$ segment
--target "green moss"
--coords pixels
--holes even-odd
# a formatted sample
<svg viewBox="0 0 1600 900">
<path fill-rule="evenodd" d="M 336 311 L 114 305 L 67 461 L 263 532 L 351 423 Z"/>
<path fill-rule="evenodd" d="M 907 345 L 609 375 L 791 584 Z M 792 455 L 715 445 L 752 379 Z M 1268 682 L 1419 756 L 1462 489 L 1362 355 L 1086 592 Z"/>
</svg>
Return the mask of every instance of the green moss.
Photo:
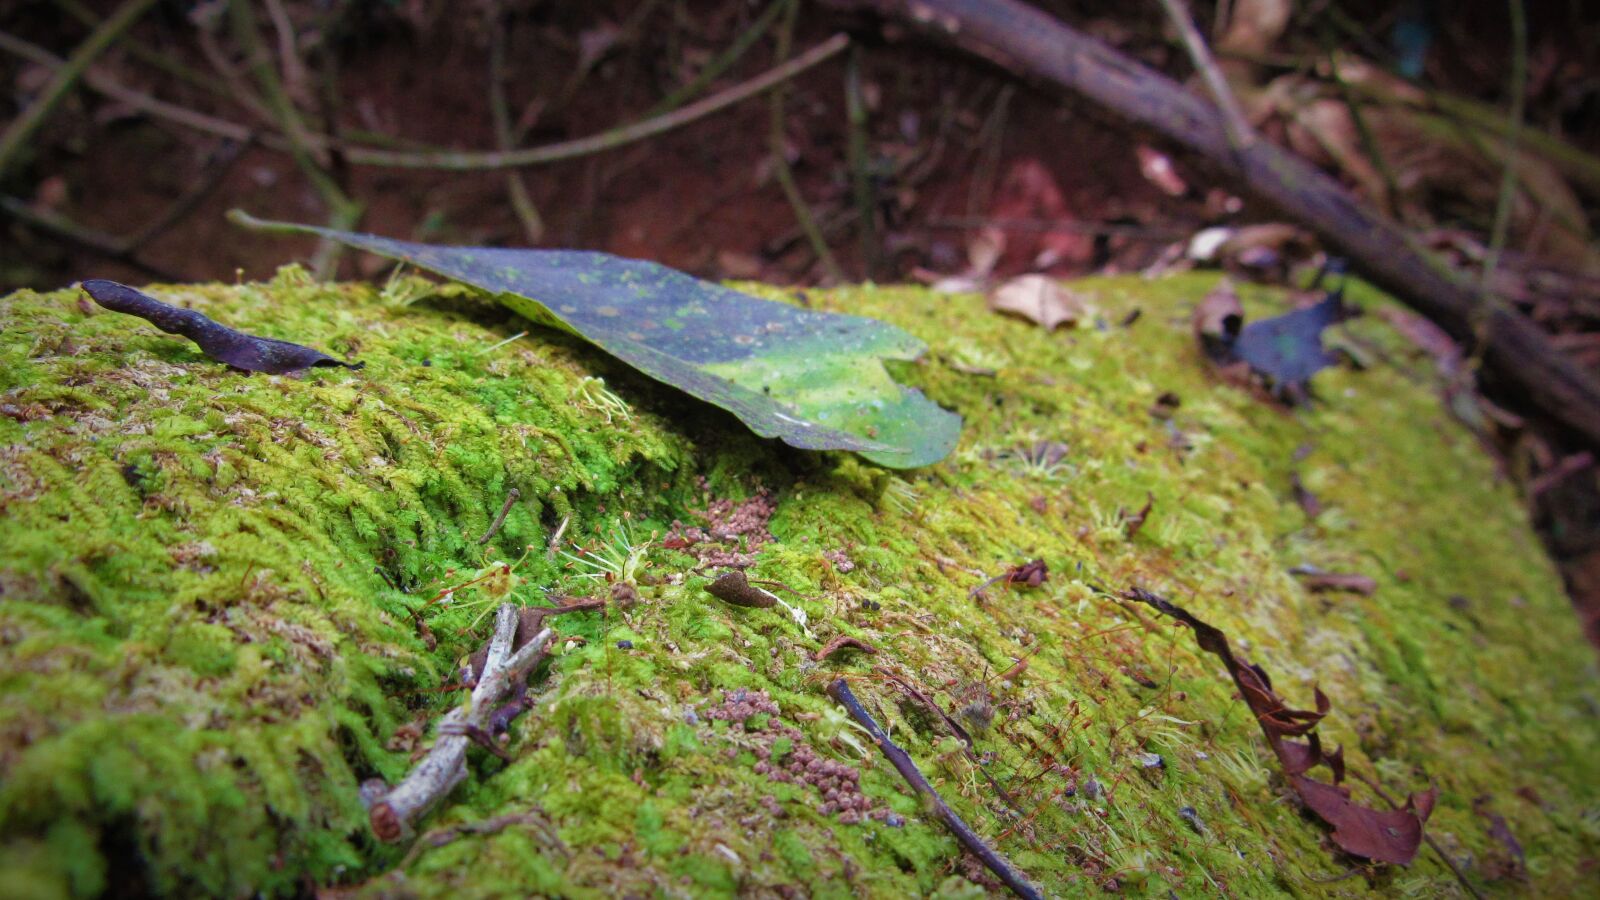
<svg viewBox="0 0 1600 900">
<path fill-rule="evenodd" d="M 1516 882 L 1483 883 L 1484 861 L 1504 852 L 1472 806 L 1484 794 L 1523 844 L 1538 893 L 1575 893 L 1600 846 L 1595 664 L 1514 494 L 1434 395 L 1428 366 L 1371 316 L 1349 330 L 1388 363 L 1318 375 L 1321 404 L 1287 414 L 1213 381 L 1192 345 L 1186 315 L 1210 277 L 1083 282 L 1107 322 L 1142 308 L 1138 323 L 1053 334 L 985 312 L 979 299 L 873 287 L 810 295 L 814 304 L 885 318 L 928 340 L 934 352 L 902 375 L 968 421 L 958 453 L 933 468 L 892 474 L 850 456 L 801 453 L 750 437 L 732 419 L 631 374 L 575 339 L 544 330 L 496 347 L 525 326 L 466 290 L 402 280 L 386 289 L 317 285 L 288 268 L 270 285 L 183 286 L 158 292 L 243 328 L 366 360 L 367 369 L 275 378 L 233 373 L 135 319 L 81 309 L 70 292 L 0 298 L 0 879 L 23 896 L 92 896 L 114 882 L 170 894 L 293 894 L 309 883 L 443 895 L 730 894 L 796 885 L 814 896 L 970 894 L 956 845 L 820 692 L 841 671 L 960 813 L 1053 894 L 1098 894 L 1109 878 L 1136 894 L 1435 893 L 1459 890 L 1438 858 L 1348 881 L 1319 824 L 1298 812 L 1231 685 L 1187 633 L 1089 589 L 1137 584 L 1166 594 L 1229 632 L 1293 702 L 1320 684 L 1336 704 L 1323 732 L 1396 794 L 1434 781 L 1442 792 L 1430 831 L 1487 892 L 1516 893 Z M 619 559 L 643 545 L 639 606 L 556 620 L 565 640 L 537 685 L 538 705 L 515 726 L 512 764 L 474 754 L 471 777 L 424 824 L 425 830 L 522 815 L 502 829 L 390 849 L 369 839 L 357 784 L 404 774 L 415 737 L 453 701 L 435 692 L 488 631 L 482 615 L 503 595 L 471 586 L 425 612 L 438 646 L 426 647 L 410 613 L 495 560 L 518 561 L 512 599 L 598 589 L 588 570 L 544 549 L 561 527 L 564 538 Z M 744 611 L 710 599 L 689 555 L 643 542 L 715 497 L 743 498 L 764 485 L 779 502 L 752 574 L 793 587 L 812 637 L 781 608 Z M 705 716 L 737 688 L 766 691 L 814 750 L 861 766 L 863 791 L 907 822 L 850 824 L 820 812 L 816 791 L 756 774 L 756 735 Z M 973 729 L 986 777 L 928 712 L 873 671 L 901 676 Z M 1376 595 L 1309 594 L 1287 571 L 1300 563 L 1373 576 Z M 1053 572 L 1044 588 L 968 594 L 980 576 L 1040 556 Z M 814 662 L 809 654 L 840 633 L 873 643 L 882 653 Z M 1291 498 L 1295 471 L 1328 509 L 1310 521 Z M 1043 464 L 1015 451 L 1045 440 L 1066 445 L 1061 461 Z M 1121 518 L 1150 498 L 1154 512 L 1131 540 Z M 491 541 L 479 543 L 512 487 L 520 495 Z M 1147 412 L 1169 390 L 1183 401 L 1170 421 Z M 1245 299 L 1258 315 L 1282 302 L 1260 290 Z"/>
</svg>

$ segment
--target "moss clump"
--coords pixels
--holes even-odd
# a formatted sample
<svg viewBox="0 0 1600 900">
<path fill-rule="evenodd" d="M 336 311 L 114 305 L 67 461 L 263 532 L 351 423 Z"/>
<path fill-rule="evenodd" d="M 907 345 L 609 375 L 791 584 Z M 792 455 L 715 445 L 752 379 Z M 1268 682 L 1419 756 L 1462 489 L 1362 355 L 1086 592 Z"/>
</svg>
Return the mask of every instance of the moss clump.
<svg viewBox="0 0 1600 900">
<path fill-rule="evenodd" d="M 1052 894 L 1095 894 L 1111 883 L 1144 895 L 1458 891 L 1435 855 L 1348 881 L 1319 824 L 1297 811 L 1232 686 L 1186 632 L 1090 591 L 1090 583 L 1162 591 L 1228 632 L 1293 701 L 1320 684 L 1336 705 L 1322 732 L 1346 747 L 1351 767 L 1399 792 L 1437 782 L 1441 801 L 1428 830 L 1485 891 L 1524 890 L 1480 808 L 1504 816 L 1540 894 L 1574 893 L 1600 846 L 1595 665 L 1514 495 L 1432 393 L 1427 368 L 1375 320 L 1351 328 L 1393 364 L 1319 375 L 1322 404 L 1288 415 L 1211 381 L 1187 332 L 1187 310 L 1211 279 L 1085 282 L 1108 322 L 1139 306 L 1138 323 L 1052 335 L 985 312 L 979 300 L 873 287 L 810 296 L 813 303 L 887 319 L 930 341 L 934 353 L 902 374 L 968 422 L 958 454 L 930 469 L 893 474 L 848 456 L 801 453 L 750 438 L 733 420 L 632 375 L 578 341 L 546 330 L 502 344 L 525 326 L 464 289 L 401 280 L 384 289 L 316 285 L 291 268 L 269 284 L 157 290 L 240 328 L 366 360 L 367 370 L 272 378 L 233 373 L 136 320 L 81 308 L 71 291 L 0 298 L 0 879 L 22 895 L 93 895 L 114 886 L 172 894 L 285 894 L 335 883 L 426 895 L 720 893 L 798 888 L 812 895 L 962 893 L 974 889 L 956 846 L 821 693 L 832 674 L 858 673 L 857 690 L 967 819 Z M 638 604 L 556 621 L 567 640 L 535 684 L 539 703 L 514 726 L 511 765 L 475 751 L 471 778 L 423 823 L 435 835 L 410 847 L 382 847 L 369 838 L 357 788 L 364 778 L 397 779 L 453 695 L 436 692 L 488 631 L 481 614 L 501 595 L 536 604 L 545 590 L 581 591 L 632 556 Z M 765 490 L 777 504 L 751 576 L 784 582 L 805 626 L 783 608 L 739 610 L 710 599 L 691 553 L 648 542 L 712 503 Z M 905 822 L 843 820 L 811 782 L 770 778 L 796 743 L 859 772 L 861 792 Z M 1373 576 L 1375 596 L 1309 594 L 1287 571 L 1301 563 Z M 967 596 L 981 576 L 1041 556 L 1054 573 L 1043 587 Z M 436 645 L 419 635 L 411 611 L 494 562 L 519 560 L 515 578 L 460 590 L 424 613 Z M 736 691 L 764 692 L 779 711 L 739 722 L 708 715 Z M 915 687 L 972 732 L 982 772 L 943 722 L 888 677 Z M 880 655 L 809 656 L 840 633 L 873 643 Z M 1328 510 L 1310 521 L 1291 496 L 1295 472 Z M 1129 539 L 1120 516 L 1151 498 L 1150 519 Z M 499 532 L 479 544 L 512 488 L 519 492 Z M 1147 412 L 1168 391 L 1182 400 L 1170 419 Z M 547 553 L 557 532 L 583 554 Z M 1281 301 L 1263 292 L 1246 298 L 1263 312 Z"/>
</svg>

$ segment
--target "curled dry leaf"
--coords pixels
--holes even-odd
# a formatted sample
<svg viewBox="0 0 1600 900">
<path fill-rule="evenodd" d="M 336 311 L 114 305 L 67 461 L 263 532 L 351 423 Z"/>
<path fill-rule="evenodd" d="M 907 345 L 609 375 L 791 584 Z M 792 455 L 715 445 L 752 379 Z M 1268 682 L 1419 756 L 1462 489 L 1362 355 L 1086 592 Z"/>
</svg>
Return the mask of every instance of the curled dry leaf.
<svg viewBox="0 0 1600 900">
<path fill-rule="evenodd" d="M 1138 510 L 1132 513 L 1122 510 L 1122 516 L 1125 535 L 1128 540 L 1132 540 L 1145 524 L 1153 509 L 1154 501 L 1153 494 L 1147 493 L 1147 502 Z"/>
<path fill-rule="evenodd" d="M 311 348 L 289 342 L 246 334 L 223 325 L 197 311 L 169 305 L 128 286 L 112 281 L 95 279 L 82 282 L 82 289 L 100 305 L 110 310 L 143 318 L 164 332 L 183 336 L 194 342 L 207 356 L 241 370 L 274 374 L 284 374 L 312 367 L 342 367 L 359 370 L 364 364 L 343 362 Z"/>
<path fill-rule="evenodd" d="M 847 650 L 856 650 L 869 655 L 875 655 L 879 652 L 874 646 L 857 638 L 841 635 L 833 639 L 813 655 L 813 659 L 819 661 L 826 659 L 837 653 Z"/>
<path fill-rule="evenodd" d="M 1234 655 L 1225 633 L 1165 598 L 1139 588 L 1133 588 L 1120 595 L 1126 599 L 1143 603 L 1193 629 L 1198 647 L 1220 658 L 1305 806 L 1334 828 L 1332 839 L 1345 852 L 1373 860 L 1404 865 L 1412 862 L 1421 844 L 1424 826 L 1431 813 L 1437 794 L 1433 788 L 1412 795 L 1405 808 L 1383 811 L 1359 805 L 1350 799 L 1348 790 L 1340 786 L 1345 774 L 1342 748 L 1325 754 L 1316 727 L 1331 709 L 1331 700 L 1318 688 L 1314 690 L 1316 710 L 1291 709 L 1273 690 L 1269 676 L 1261 667 L 1243 662 Z M 1308 777 L 1306 773 L 1319 765 L 1326 765 L 1334 776 L 1331 784 Z"/>
<path fill-rule="evenodd" d="M 1296 775 L 1292 782 L 1308 808 L 1334 827 L 1333 840 L 1346 852 L 1375 861 L 1405 865 L 1411 862 L 1422 839 L 1423 828 L 1432 811 L 1438 792 L 1433 788 L 1412 794 L 1403 810 L 1378 810 L 1362 806 L 1350 800 L 1348 789 Z"/>
<path fill-rule="evenodd" d="M 1048 580 L 1048 568 L 1043 559 L 1036 559 L 1026 563 L 1014 566 L 1005 573 L 1004 578 L 1007 583 L 1029 587 L 1038 587 Z"/>
<path fill-rule="evenodd" d="M 708 593 L 732 605 L 749 608 L 769 608 L 776 605 L 777 598 L 771 593 L 750 585 L 743 571 L 733 570 L 721 575 L 706 588 Z"/>
<path fill-rule="evenodd" d="M 1056 280 L 1037 274 L 1028 274 L 1011 279 L 989 293 L 988 304 L 990 309 L 1020 316 L 1052 330 L 1063 324 L 1074 325 L 1086 317 L 1087 306 L 1081 296 L 1061 286 Z"/>
</svg>

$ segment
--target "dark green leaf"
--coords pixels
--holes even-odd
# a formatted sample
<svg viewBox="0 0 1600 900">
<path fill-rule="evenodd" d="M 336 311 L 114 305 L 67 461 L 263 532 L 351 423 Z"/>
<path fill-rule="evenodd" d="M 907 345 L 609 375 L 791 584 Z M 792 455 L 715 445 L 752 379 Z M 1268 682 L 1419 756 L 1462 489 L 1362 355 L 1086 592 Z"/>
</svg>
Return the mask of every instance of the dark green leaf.
<svg viewBox="0 0 1600 900">
<path fill-rule="evenodd" d="M 401 260 L 493 293 L 508 307 L 531 319 L 569 329 L 646 374 L 733 413 L 761 437 L 777 437 L 799 448 L 854 450 L 876 463 L 900 469 L 928 465 L 945 457 L 955 446 L 961 418 L 937 406 L 916 390 L 896 384 L 882 365 L 884 359 L 913 360 L 925 350 L 923 342 L 893 326 L 869 318 L 812 311 L 764 300 L 697 279 L 661 265 L 594 252 L 434 246 L 297 224 L 264 222 L 235 211 L 233 220 L 253 227 L 332 238 L 358 249 Z"/>
</svg>

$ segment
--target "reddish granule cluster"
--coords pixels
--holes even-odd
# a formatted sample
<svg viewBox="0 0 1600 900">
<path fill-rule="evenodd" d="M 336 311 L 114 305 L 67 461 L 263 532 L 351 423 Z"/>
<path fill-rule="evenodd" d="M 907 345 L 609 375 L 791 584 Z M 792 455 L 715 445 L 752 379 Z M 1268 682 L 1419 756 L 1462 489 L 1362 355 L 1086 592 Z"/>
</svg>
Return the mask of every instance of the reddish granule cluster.
<svg viewBox="0 0 1600 900">
<path fill-rule="evenodd" d="M 824 552 L 823 556 L 832 564 L 836 572 L 843 574 L 853 571 L 856 565 L 850 558 L 843 549 L 835 549 Z"/>
<path fill-rule="evenodd" d="M 669 549 L 688 550 L 698 558 L 701 567 L 746 568 L 753 564 L 756 552 L 772 539 L 768 526 L 777 504 L 770 491 L 762 488 L 752 497 L 740 502 L 724 499 L 714 500 L 703 510 L 693 511 L 706 522 L 705 527 L 689 526 L 675 520 L 662 545 Z"/>
<path fill-rule="evenodd" d="M 747 720 L 758 715 L 769 716 L 765 725 L 752 731 L 760 741 L 753 750 L 758 759 L 754 767 L 756 772 L 778 782 L 808 785 L 816 789 L 821 798 L 818 810 L 825 815 L 836 815 L 842 824 L 856 824 L 870 818 L 897 826 L 902 822 L 885 807 L 876 805 L 860 791 L 860 772 L 850 765 L 821 756 L 812 749 L 798 729 L 784 724 L 777 719 L 778 708 L 764 691 L 753 692 L 742 690 L 725 693 L 723 702 L 706 713 L 709 718 L 727 721 L 740 728 L 746 727 Z M 777 817 L 782 808 L 769 796 L 762 802 Z M 787 737 L 789 749 L 780 753 L 774 750 L 775 743 Z"/>
<path fill-rule="evenodd" d="M 724 699 L 721 704 L 707 711 L 706 716 L 714 720 L 728 721 L 742 726 L 750 718 L 757 715 L 777 716 L 779 709 L 764 690 L 752 692 L 741 688 L 731 692 L 724 692 Z"/>
</svg>

